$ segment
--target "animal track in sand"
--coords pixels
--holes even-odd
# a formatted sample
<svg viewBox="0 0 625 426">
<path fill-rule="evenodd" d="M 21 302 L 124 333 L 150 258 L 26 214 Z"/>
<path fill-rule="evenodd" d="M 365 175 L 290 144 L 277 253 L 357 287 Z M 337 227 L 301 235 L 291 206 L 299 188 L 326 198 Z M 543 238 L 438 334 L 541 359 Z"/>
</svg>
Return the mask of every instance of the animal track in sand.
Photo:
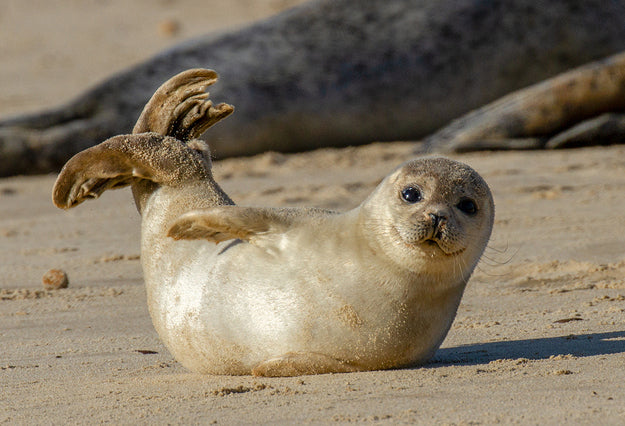
<svg viewBox="0 0 625 426">
<path fill-rule="evenodd" d="M 0 289 L 0 301 L 24 300 L 29 299 L 37 299 L 54 297 L 58 297 L 70 300 L 82 300 L 100 297 L 115 297 L 124 294 L 125 289 L 120 287 L 85 287 L 83 288 L 67 289 L 59 290 L 49 290 L 26 288 Z"/>
<path fill-rule="evenodd" d="M 522 193 L 527 193 L 531 194 L 533 198 L 538 199 L 545 199 L 549 200 L 559 198 L 566 192 L 570 192 L 575 190 L 574 186 L 564 185 L 535 185 L 537 186 L 525 187 L 522 188 L 518 191 Z"/>
<path fill-rule="evenodd" d="M 269 395 L 288 395 L 305 394 L 305 391 L 295 390 L 288 386 L 277 388 L 273 386 L 262 383 L 255 382 L 250 386 L 241 385 L 234 387 L 223 387 L 206 393 L 206 396 L 212 395 L 217 396 L 227 396 L 233 394 L 239 394 L 251 392 L 268 391 Z M 304 386 L 304 382 L 300 380 L 299 384 Z"/>
<path fill-rule="evenodd" d="M 113 255 L 109 255 L 103 256 L 97 259 L 93 260 L 93 263 L 97 264 L 98 263 L 104 263 L 120 261 L 126 260 L 127 261 L 133 261 L 141 259 L 139 254 L 126 255 L 122 254 L 115 254 Z"/>
<path fill-rule="evenodd" d="M 25 249 L 21 251 L 21 254 L 27 256 L 36 255 L 36 256 L 57 254 L 60 253 L 75 252 L 79 250 L 78 248 L 74 247 L 36 247 L 38 248 Z"/>
</svg>

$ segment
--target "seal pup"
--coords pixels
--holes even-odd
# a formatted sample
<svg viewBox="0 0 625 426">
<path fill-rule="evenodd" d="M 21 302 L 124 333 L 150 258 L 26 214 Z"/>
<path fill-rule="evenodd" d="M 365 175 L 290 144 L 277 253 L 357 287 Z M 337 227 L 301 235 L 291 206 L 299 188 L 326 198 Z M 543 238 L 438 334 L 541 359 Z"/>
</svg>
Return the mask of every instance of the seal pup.
<svg viewBox="0 0 625 426">
<path fill-rule="evenodd" d="M 465 164 L 440 157 L 411 160 L 389 174 L 359 207 L 344 213 L 315 209 L 237 207 L 212 177 L 209 150 L 204 142 L 192 139 L 234 110 L 228 104 L 213 106 L 202 89 L 217 79 L 211 70 L 190 70 L 165 83 L 146 106 L 132 135 L 119 135 L 74 156 L 63 168 L 53 189 L 53 201 L 60 208 L 70 208 L 109 189 L 131 185 L 142 219 L 141 256 L 150 314 L 159 336 L 175 358 L 191 371 L 214 374 L 280 376 L 373 370 L 411 366 L 427 361 L 441 344 L 455 316 L 464 288 L 488 241 L 493 224 L 494 206 L 489 187 L 479 174 Z"/>
<path fill-rule="evenodd" d="M 226 78 L 213 93 L 214 99 L 228 99 L 237 106 L 237 115 L 215 127 L 206 138 L 217 157 L 254 154 L 264 151 L 296 151 L 328 146 L 348 146 L 379 141 L 418 140 L 472 109 L 478 108 L 506 94 L 585 63 L 625 49 L 625 0 L 554 0 L 547 2 L 532 0 L 368 0 L 315 0 L 244 28 L 206 36 L 179 45 L 106 80 L 69 103 L 52 110 L 0 122 L 0 175 L 56 171 L 75 153 L 116 134 L 129 132 L 142 107 L 161 83 L 180 71 L 198 67 L 219 69 Z"/>
</svg>

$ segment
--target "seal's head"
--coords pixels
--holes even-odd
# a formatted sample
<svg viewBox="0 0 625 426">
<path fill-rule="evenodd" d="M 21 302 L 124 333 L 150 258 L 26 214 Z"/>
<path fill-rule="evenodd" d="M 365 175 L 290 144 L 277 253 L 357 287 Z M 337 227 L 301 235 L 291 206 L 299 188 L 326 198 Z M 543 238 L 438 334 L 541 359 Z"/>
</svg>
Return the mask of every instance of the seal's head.
<svg viewBox="0 0 625 426">
<path fill-rule="evenodd" d="M 449 267 L 454 267 L 463 279 L 467 279 L 485 248 L 491 233 L 494 217 L 494 204 L 488 185 L 477 172 L 465 164 L 442 157 L 427 157 L 405 163 L 383 181 L 361 207 L 366 225 L 374 229 L 370 234 L 385 253 L 398 264 L 414 272 L 450 273 Z"/>
</svg>

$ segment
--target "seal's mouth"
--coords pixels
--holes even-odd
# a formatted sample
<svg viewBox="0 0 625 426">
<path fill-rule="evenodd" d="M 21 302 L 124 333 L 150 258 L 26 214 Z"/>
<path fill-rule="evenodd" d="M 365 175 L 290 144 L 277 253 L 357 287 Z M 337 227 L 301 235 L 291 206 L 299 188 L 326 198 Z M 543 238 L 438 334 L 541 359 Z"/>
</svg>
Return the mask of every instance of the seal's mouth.
<svg viewBox="0 0 625 426">
<path fill-rule="evenodd" d="M 445 257 L 453 257 L 462 253 L 467 249 L 464 247 L 454 251 L 450 251 L 445 249 L 443 244 L 440 243 L 440 239 L 441 235 L 440 232 L 436 233 L 428 238 L 417 241 L 405 241 L 397 227 L 392 227 L 393 230 L 397 236 L 406 246 L 414 248 L 415 247 L 420 247 L 429 252 L 429 255 L 433 257 L 439 254 L 443 255 Z"/>
<path fill-rule="evenodd" d="M 433 239 L 427 239 L 422 243 L 429 246 L 434 246 L 440 248 L 440 247 L 437 241 Z"/>
</svg>

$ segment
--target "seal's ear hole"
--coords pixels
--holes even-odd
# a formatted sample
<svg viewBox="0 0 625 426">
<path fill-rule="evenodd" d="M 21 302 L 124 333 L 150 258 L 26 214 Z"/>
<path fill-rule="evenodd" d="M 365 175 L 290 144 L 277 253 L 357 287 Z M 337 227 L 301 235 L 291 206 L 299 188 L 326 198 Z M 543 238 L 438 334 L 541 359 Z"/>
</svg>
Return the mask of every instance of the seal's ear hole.
<svg viewBox="0 0 625 426">
<path fill-rule="evenodd" d="M 469 198 L 464 198 L 460 200 L 460 201 L 456 206 L 459 210 L 468 215 L 471 216 L 476 214 L 478 210 L 477 205 L 474 200 L 473 200 Z"/>
<path fill-rule="evenodd" d="M 406 187 L 400 191 L 401 198 L 406 202 L 410 204 L 414 204 L 422 200 L 423 196 L 421 191 L 416 185 L 412 185 Z"/>
</svg>

